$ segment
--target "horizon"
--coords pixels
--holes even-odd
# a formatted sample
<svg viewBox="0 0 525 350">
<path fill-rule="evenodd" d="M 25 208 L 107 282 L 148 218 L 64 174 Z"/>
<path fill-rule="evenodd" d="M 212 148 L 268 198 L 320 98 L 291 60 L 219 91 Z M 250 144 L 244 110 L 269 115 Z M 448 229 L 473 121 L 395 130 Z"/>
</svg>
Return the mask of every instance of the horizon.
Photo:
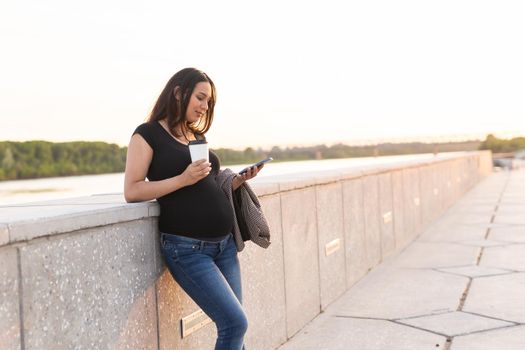
<svg viewBox="0 0 525 350">
<path fill-rule="evenodd" d="M 274 147 L 278 147 L 282 149 L 298 147 L 303 148 L 323 146 L 330 147 L 341 144 L 347 146 L 353 147 L 370 146 L 385 144 L 407 144 L 411 143 L 432 144 L 460 143 L 475 142 L 483 142 L 490 134 L 500 139 L 505 140 L 509 140 L 513 138 L 525 137 L 525 133 L 519 134 L 514 133 L 498 134 L 489 133 L 485 135 L 462 135 L 431 137 L 395 138 L 386 138 L 374 140 L 370 139 L 354 140 L 354 142 L 335 141 L 322 143 L 305 143 L 297 144 L 277 145 L 273 144 L 261 146 L 262 145 L 248 145 L 236 148 L 219 146 L 220 147 L 210 147 L 213 149 L 231 149 L 237 151 L 242 151 L 248 148 L 264 150 L 270 150 Z M 129 146 L 101 140 L 73 140 L 57 141 L 42 139 L 32 139 L 30 140 L 0 140 L 0 142 L 44 142 L 57 143 L 80 142 L 101 142 L 109 144 L 114 144 L 122 148 Z"/>
</svg>

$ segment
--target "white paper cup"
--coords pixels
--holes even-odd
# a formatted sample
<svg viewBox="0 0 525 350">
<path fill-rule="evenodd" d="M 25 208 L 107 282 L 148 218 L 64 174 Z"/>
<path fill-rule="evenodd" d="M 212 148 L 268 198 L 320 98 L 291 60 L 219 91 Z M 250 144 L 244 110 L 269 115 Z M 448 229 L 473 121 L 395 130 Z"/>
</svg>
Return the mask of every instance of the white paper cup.
<svg viewBox="0 0 525 350">
<path fill-rule="evenodd" d="M 208 145 L 206 141 L 204 140 L 193 140 L 195 141 L 190 141 L 188 145 L 192 162 L 203 159 L 206 159 L 207 162 L 209 162 L 209 154 Z"/>
</svg>

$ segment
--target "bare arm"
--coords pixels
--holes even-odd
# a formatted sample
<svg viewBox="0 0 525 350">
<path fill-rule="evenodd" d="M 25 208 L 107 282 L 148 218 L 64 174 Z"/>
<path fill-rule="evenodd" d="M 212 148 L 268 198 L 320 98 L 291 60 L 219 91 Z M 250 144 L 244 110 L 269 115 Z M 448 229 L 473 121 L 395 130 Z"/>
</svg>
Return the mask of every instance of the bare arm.
<svg viewBox="0 0 525 350">
<path fill-rule="evenodd" d="M 167 194 L 186 186 L 192 185 L 208 175 L 211 170 L 210 164 L 204 160 L 197 161 L 189 165 L 183 173 L 173 177 L 158 181 L 145 181 L 148 169 L 150 165 L 153 155 L 153 150 L 140 134 L 134 134 L 131 139 L 128 147 L 127 154 L 124 185 L 124 195 L 127 202 L 131 202 L 146 201 L 161 197 Z"/>
</svg>

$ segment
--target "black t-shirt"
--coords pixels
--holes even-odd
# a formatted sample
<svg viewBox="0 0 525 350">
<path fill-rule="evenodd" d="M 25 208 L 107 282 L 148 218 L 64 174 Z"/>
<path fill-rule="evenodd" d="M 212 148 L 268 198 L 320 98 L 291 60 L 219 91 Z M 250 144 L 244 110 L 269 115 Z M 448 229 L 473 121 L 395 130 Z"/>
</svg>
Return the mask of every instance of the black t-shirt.
<svg viewBox="0 0 525 350">
<path fill-rule="evenodd" d="M 157 199 L 160 206 L 159 228 L 161 232 L 186 236 L 200 239 L 224 236 L 232 232 L 233 224 L 233 214 L 231 206 L 225 194 L 218 185 L 215 179 L 220 167 L 220 163 L 217 155 L 210 151 L 209 158 L 212 165 L 212 170 L 210 174 L 193 185 L 187 186 L 170 193 Z M 188 146 L 176 141 L 157 121 L 140 124 L 134 132 L 140 134 L 153 150 L 153 157 L 147 175 L 148 181 L 157 181 L 173 177 L 182 173 L 191 162 L 191 159 Z"/>
</svg>

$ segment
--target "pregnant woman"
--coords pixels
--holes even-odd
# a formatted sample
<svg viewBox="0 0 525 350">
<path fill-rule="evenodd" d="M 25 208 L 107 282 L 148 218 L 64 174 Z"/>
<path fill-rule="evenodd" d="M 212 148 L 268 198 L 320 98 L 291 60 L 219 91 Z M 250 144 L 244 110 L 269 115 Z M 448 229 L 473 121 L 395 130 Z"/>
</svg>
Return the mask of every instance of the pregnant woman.
<svg viewBox="0 0 525 350">
<path fill-rule="evenodd" d="M 127 202 L 146 201 L 156 199 L 160 206 L 159 228 L 162 252 L 167 266 L 172 276 L 183 289 L 217 325 L 218 334 L 215 349 L 242 349 L 244 335 L 247 329 L 247 320 L 242 304 L 241 276 L 236 244 L 233 235 L 235 216 L 231 203 L 216 178 L 220 171 L 220 161 L 213 152 L 209 152 L 209 162 L 205 160 L 191 161 L 188 143 L 193 140 L 202 139 L 212 125 L 216 94 L 213 82 L 205 73 L 193 68 L 186 68 L 176 73 L 168 82 L 155 104 L 147 122 L 138 126 L 132 136 L 128 148 L 125 175 L 124 194 Z M 260 168 L 255 167 L 242 174 L 232 175 L 230 191 L 234 191 L 246 181 L 256 176 Z"/>
</svg>

